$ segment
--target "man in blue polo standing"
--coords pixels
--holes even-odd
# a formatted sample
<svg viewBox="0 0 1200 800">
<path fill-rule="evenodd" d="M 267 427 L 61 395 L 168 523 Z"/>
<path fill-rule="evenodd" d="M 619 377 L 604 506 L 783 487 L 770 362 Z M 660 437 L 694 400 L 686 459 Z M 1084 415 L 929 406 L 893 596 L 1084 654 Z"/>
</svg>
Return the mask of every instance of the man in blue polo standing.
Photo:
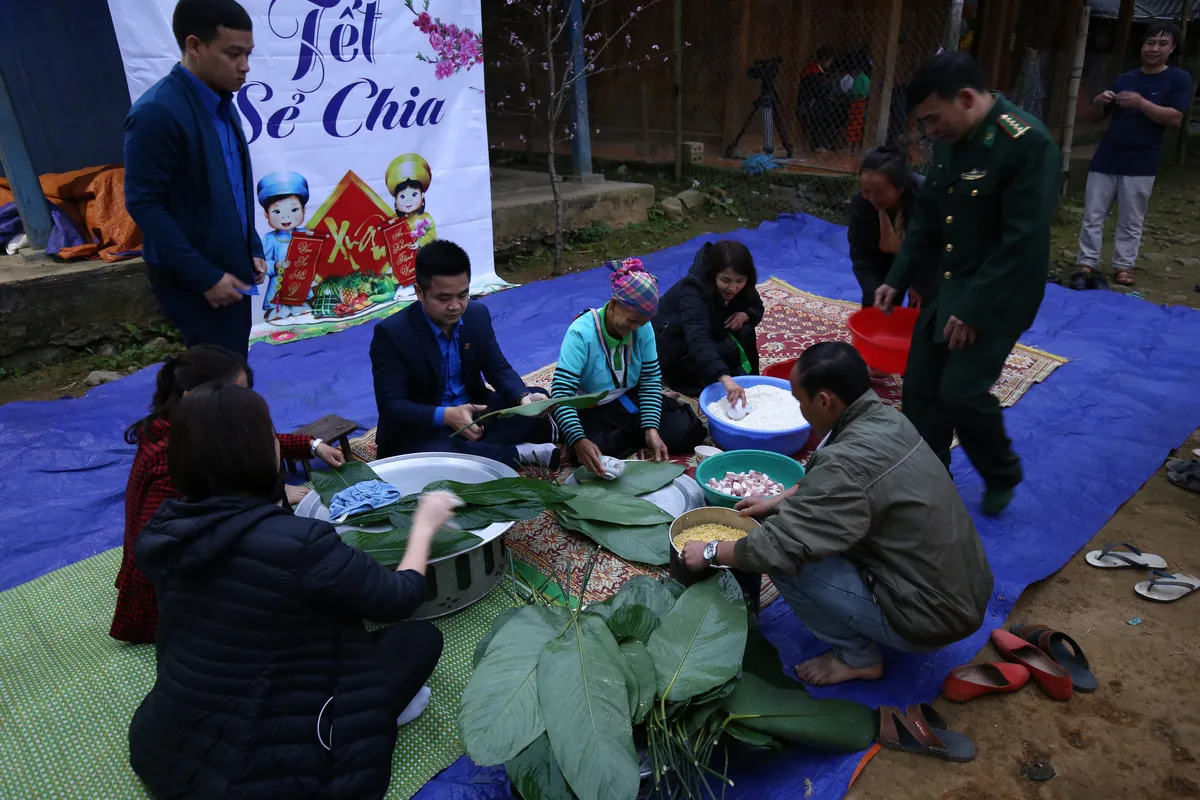
<svg viewBox="0 0 1200 800">
<path fill-rule="evenodd" d="M 1092 159 L 1087 182 L 1084 217 L 1080 234 L 1077 268 L 1069 283 L 1073 289 L 1100 289 L 1107 285 L 1099 271 L 1104 224 L 1115 199 L 1118 209 L 1112 265 L 1116 282 L 1132 286 L 1146 211 L 1159 166 L 1164 130 L 1180 127 L 1189 108 L 1192 89 L 1192 78 L 1184 70 L 1166 65 L 1168 58 L 1179 46 L 1180 30 L 1172 23 L 1155 23 L 1149 27 L 1141 49 L 1141 67 L 1121 75 L 1092 101 L 1110 117 L 1109 126 Z"/>
<path fill-rule="evenodd" d="M 186 345 L 215 344 L 246 356 L 251 325 L 251 295 L 267 273 L 261 243 L 251 223 L 253 181 L 249 152 L 232 96 L 245 84 L 253 42 L 250 15 L 234 0 L 180 0 L 173 14 L 173 31 L 182 54 L 180 63 L 135 102 L 125 121 L 126 208 L 142 231 L 150 282 L 163 313 L 181 332 Z"/>
</svg>

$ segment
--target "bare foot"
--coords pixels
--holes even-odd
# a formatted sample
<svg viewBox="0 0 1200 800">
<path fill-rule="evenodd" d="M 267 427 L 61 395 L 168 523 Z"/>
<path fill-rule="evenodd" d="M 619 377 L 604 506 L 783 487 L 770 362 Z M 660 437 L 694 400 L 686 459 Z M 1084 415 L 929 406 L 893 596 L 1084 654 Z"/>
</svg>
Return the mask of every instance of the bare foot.
<svg viewBox="0 0 1200 800">
<path fill-rule="evenodd" d="M 890 373 L 878 370 L 873 368 L 869 368 L 869 375 L 872 380 L 883 380 L 890 377 Z"/>
<path fill-rule="evenodd" d="M 795 666 L 795 672 L 800 679 L 806 683 L 819 686 L 836 684 L 854 680 L 878 680 L 883 674 L 882 664 L 878 663 L 870 666 L 858 668 L 848 666 L 835 655 L 832 650 L 822 655 Z"/>
</svg>

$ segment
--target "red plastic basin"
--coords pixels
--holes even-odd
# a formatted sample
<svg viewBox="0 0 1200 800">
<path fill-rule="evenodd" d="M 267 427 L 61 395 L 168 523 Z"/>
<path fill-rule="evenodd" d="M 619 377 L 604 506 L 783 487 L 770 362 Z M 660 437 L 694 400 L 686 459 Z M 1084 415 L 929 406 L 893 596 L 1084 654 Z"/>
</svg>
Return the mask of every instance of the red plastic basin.
<svg viewBox="0 0 1200 800">
<path fill-rule="evenodd" d="M 852 344 L 859 352 L 869 367 L 888 374 L 904 374 L 914 328 L 919 315 L 919 310 L 905 307 L 894 308 L 891 314 L 886 314 L 873 307 L 862 309 L 852 314 L 848 321 Z"/>
<path fill-rule="evenodd" d="M 763 376 L 778 378 L 784 380 L 790 380 L 792 370 L 797 360 L 793 358 L 772 365 L 765 368 L 762 372 Z"/>
</svg>

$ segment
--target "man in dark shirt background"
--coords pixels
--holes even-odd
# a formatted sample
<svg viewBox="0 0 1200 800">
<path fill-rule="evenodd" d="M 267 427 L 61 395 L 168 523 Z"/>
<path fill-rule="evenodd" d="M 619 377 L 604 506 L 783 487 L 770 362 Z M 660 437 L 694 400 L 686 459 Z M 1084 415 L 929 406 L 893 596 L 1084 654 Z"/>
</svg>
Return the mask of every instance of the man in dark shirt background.
<svg viewBox="0 0 1200 800">
<path fill-rule="evenodd" d="M 1179 46 L 1180 30 L 1171 23 L 1155 23 L 1149 27 L 1141 51 L 1141 67 L 1120 76 L 1093 100 L 1110 118 L 1109 126 L 1093 157 L 1088 175 L 1084 216 L 1080 235 L 1077 271 L 1072 277 L 1071 288 L 1103 288 L 1105 279 L 1094 273 L 1100 266 L 1104 222 L 1115 199 L 1118 205 L 1113 266 L 1116 280 L 1123 285 L 1132 285 L 1146 210 L 1158 169 L 1164 130 L 1180 127 L 1188 110 L 1192 85 L 1191 77 L 1183 69 L 1167 66 L 1167 60 Z"/>
<path fill-rule="evenodd" d="M 251 18 L 237 0 L 180 0 L 174 11 L 172 28 L 181 52 L 181 62 L 137 100 L 127 116 L 125 127 L 126 206 L 142 232 L 151 285 L 164 315 L 181 330 L 185 345 L 214 344 L 246 356 L 252 319 L 250 295 L 266 275 L 262 246 L 251 221 L 253 181 L 249 151 L 233 99 L 246 80 L 253 43 Z"/>
</svg>

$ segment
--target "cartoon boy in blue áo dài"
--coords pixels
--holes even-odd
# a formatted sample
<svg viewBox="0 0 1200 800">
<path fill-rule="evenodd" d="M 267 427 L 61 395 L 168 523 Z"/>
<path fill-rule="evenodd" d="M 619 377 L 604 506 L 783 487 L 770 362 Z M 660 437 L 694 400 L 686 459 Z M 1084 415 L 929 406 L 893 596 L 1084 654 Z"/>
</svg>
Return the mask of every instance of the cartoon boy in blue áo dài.
<svg viewBox="0 0 1200 800">
<path fill-rule="evenodd" d="M 276 171 L 265 176 L 257 183 L 257 198 L 264 210 L 267 221 L 272 230 L 263 235 L 264 258 L 267 263 L 267 286 L 264 298 L 265 319 L 271 320 L 300 315 L 310 311 L 309 303 L 312 299 L 311 288 L 305 304 L 296 306 L 282 305 L 274 302 L 274 298 L 282 284 L 282 275 L 287 266 L 287 253 L 294 231 L 304 231 L 305 208 L 310 196 L 307 180 L 298 173 L 290 171 Z"/>
</svg>

